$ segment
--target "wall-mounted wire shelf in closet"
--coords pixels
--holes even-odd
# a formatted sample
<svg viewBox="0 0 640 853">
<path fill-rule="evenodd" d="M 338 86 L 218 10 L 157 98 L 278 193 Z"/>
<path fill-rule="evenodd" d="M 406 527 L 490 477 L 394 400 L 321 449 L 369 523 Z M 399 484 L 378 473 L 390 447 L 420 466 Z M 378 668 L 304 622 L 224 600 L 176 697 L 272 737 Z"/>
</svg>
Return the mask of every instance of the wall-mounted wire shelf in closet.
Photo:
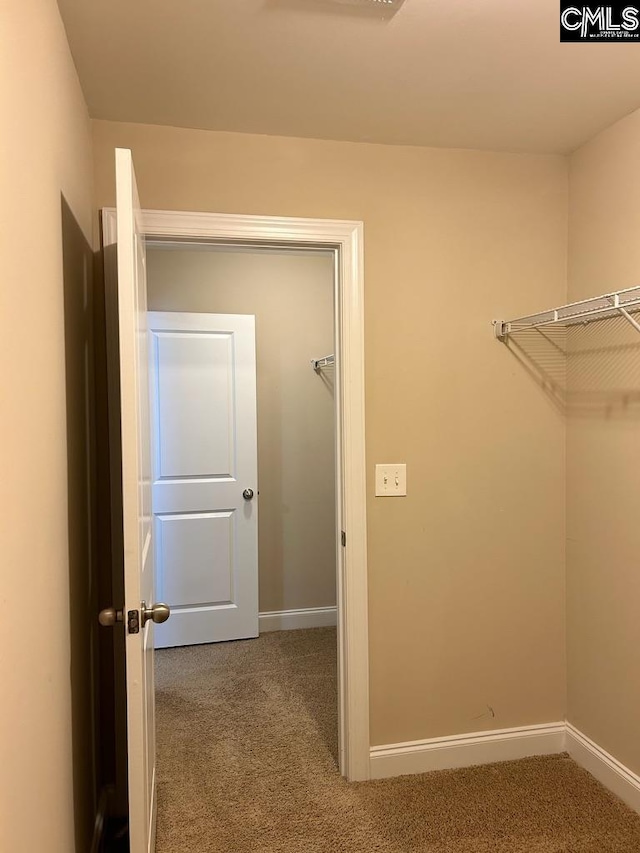
<svg viewBox="0 0 640 853">
<path fill-rule="evenodd" d="M 640 286 L 630 288 L 601 295 L 542 312 L 506 321 L 494 319 L 493 324 L 495 337 L 502 341 L 506 340 L 510 334 L 529 329 L 553 326 L 571 326 L 604 320 L 621 315 L 640 333 L 640 323 L 631 315 L 640 311 Z"/>
<path fill-rule="evenodd" d="M 312 369 L 317 372 L 318 371 L 325 367 L 332 366 L 335 364 L 335 356 L 333 354 L 317 359 L 312 359 L 310 363 L 311 363 Z"/>
</svg>

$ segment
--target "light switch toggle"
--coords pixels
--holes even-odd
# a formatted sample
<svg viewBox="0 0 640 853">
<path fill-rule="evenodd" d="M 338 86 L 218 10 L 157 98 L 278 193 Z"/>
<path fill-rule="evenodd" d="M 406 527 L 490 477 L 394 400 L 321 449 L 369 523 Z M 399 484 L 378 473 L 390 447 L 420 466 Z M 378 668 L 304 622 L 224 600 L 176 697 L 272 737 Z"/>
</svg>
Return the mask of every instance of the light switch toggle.
<svg viewBox="0 0 640 853">
<path fill-rule="evenodd" d="M 397 463 L 395 464 L 377 464 L 375 471 L 375 496 L 406 496 L 407 492 L 406 481 L 406 463 Z"/>
</svg>

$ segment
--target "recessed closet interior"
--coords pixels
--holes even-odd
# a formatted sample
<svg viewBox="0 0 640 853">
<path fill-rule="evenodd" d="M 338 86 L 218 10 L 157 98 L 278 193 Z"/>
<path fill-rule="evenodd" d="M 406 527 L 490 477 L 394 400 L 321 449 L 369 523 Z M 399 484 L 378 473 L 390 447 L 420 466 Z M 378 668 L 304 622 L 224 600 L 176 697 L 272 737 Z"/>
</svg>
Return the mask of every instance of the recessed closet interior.
<svg viewBox="0 0 640 853">
<path fill-rule="evenodd" d="M 635 768 L 630 703 L 621 699 L 635 689 L 635 681 L 615 674 L 630 671 L 635 623 L 627 611 L 634 599 L 633 560 L 636 526 L 624 515 L 636 506 L 635 482 L 623 443 L 634 441 L 634 423 L 602 405 L 587 418 L 570 416 L 550 391 L 554 371 L 567 371 L 559 352 L 545 364 L 495 340 L 490 322 L 550 308 L 584 297 L 634 285 L 639 262 L 633 235 L 639 212 L 633 178 L 634 151 L 640 134 L 640 115 L 636 112 L 566 158 L 432 149 L 387 148 L 236 135 L 200 134 L 186 130 L 95 122 L 97 192 L 100 203 L 113 204 L 109 161 L 114 144 L 128 145 L 147 168 L 143 202 L 151 208 L 204 209 L 269 209 L 275 198 L 281 211 L 301 215 L 332 214 L 364 220 L 366 232 L 365 353 L 366 357 L 371 726 L 372 747 L 486 730 L 562 722 L 567 716 Z M 394 457 L 408 464 L 408 498 L 387 501 L 373 497 L 373 466 Z M 576 432 L 604 435 L 608 453 L 598 455 L 575 443 Z M 597 506 L 623 508 L 613 526 L 600 524 Z M 599 684 L 614 688 L 621 700 L 606 705 Z M 210 183 L 199 180 L 201 163 L 211 164 Z M 587 574 L 576 556 L 579 548 L 594 568 Z M 160 153 L 171 159 L 171 171 L 160 168 Z M 604 596 L 612 602 L 606 612 L 597 606 Z M 599 381 L 617 382 L 609 370 Z M 453 322 L 452 298 L 460 301 Z M 586 476 L 591 487 L 577 485 Z"/>
</svg>

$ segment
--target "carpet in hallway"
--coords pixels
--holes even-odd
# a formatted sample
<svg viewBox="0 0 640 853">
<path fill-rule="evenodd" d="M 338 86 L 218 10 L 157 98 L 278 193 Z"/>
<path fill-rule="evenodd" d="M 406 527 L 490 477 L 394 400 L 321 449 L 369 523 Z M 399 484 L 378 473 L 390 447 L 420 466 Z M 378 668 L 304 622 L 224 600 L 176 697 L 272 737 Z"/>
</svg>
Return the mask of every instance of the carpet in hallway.
<svg viewBox="0 0 640 853">
<path fill-rule="evenodd" d="M 355 784 L 343 781 L 337 770 L 336 655 L 335 628 L 269 633 L 253 640 L 157 651 L 158 834 L 157 853 L 443 853 L 640 853 L 640 819 L 565 755 L 533 758 L 500 764 Z"/>
</svg>

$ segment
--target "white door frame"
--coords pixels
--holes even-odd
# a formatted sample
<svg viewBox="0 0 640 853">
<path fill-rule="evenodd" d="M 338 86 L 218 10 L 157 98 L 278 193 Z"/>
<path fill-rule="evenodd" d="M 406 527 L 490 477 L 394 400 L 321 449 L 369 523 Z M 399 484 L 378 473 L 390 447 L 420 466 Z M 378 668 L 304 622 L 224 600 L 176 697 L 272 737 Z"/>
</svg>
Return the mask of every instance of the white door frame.
<svg viewBox="0 0 640 853">
<path fill-rule="evenodd" d="M 340 772 L 351 782 L 370 778 L 367 558 L 364 384 L 364 319 L 363 222 L 352 221 L 152 210 L 142 210 L 145 236 L 162 240 L 209 241 L 217 243 L 290 248 L 328 248 L 335 252 L 334 314 L 336 349 L 336 465 L 338 535 L 337 548 L 338 675 Z M 115 214 L 111 209 L 103 209 L 103 224 Z M 346 532 L 346 548 L 340 545 L 340 531 Z"/>
</svg>

